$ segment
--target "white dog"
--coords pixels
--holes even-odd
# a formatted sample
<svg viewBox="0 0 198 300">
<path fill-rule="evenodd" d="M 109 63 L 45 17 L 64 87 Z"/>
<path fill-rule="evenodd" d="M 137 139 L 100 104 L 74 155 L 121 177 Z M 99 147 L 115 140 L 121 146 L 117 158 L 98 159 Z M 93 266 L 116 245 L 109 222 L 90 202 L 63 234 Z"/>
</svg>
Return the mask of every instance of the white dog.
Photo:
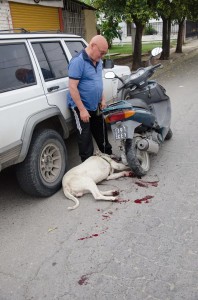
<svg viewBox="0 0 198 300">
<path fill-rule="evenodd" d="M 112 159 L 106 154 L 100 154 L 100 156 L 92 156 L 79 165 L 69 170 L 64 176 L 62 180 L 62 184 L 64 193 L 66 197 L 75 202 L 75 205 L 71 207 L 68 207 L 69 210 L 77 208 L 79 205 L 79 200 L 75 197 L 80 197 L 87 193 L 92 193 L 93 197 L 97 200 L 105 200 L 114 201 L 119 199 L 115 196 L 119 194 L 118 190 L 111 190 L 103 192 L 99 190 L 96 184 L 104 180 L 116 179 L 122 177 L 129 177 L 132 175 L 131 171 L 125 171 L 130 168 L 121 163 L 118 163 Z M 121 171 L 123 172 L 114 173 L 114 170 Z"/>
</svg>

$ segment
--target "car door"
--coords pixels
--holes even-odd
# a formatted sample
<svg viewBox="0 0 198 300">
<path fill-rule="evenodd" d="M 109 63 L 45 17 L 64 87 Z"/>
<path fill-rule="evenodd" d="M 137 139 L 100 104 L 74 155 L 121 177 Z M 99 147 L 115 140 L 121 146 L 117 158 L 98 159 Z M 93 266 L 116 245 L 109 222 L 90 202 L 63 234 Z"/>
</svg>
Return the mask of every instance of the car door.
<svg viewBox="0 0 198 300">
<path fill-rule="evenodd" d="M 22 143 L 22 135 L 25 123 L 31 115 L 47 107 L 48 105 L 46 97 L 44 93 L 42 83 L 32 54 L 25 39 L 2 39 L 0 42 L 0 126 L 0 154 L 3 147 L 5 151 L 12 148 L 17 148 L 16 152 L 20 151 L 20 146 Z"/>
<path fill-rule="evenodd" d="M 67 95 L 69 82 L 68 73 L 68 65 L 70 60 L 76 53 L 80 51 L 85 47 L 86 47 L 85 43 L 81 40 L 74 38 L 70 40 L 66 38 L 47 38 L 49 39 L 35 40 L 31 40 L 31 44 L 40 67 L 40 72 L 44 82 L 44 88 L 49 104 L 52 105 L 58 106 L 62 114 L 66 120 L 70 121 L 71 117 L 71 113 L 67 106 Z"/>
<path fill-rule="evenodd" d="M 70 118 L 70 111 L 66 109 L 66 95 L 68 88 L 68 59 L 62 45 L 60 38 L 46 38 L 48 39 L 29 40 L 35 56 L 38 62 L 40 75 L 42 79 L 45 93 L 46 94 L 49 105 L 57 106 L 60 110 L 65 119 Z"/>
</svg>

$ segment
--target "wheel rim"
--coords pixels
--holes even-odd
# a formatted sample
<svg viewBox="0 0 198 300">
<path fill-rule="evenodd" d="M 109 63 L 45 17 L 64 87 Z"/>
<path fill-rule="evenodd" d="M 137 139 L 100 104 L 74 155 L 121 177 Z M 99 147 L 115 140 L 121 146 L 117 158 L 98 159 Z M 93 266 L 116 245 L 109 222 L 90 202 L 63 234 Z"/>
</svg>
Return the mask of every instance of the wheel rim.
<svg viewBox="0 0 198 300">
<path fill-rule="evenodd" d="M 139 161 L 141 166 L 144 171 L 148 171 L 149 169 L 149 157 L 147 152 L 145 151 L 140 151 L 137 147 L 137 158 Z"/>
<path fill-rule="evenodd" d="M 147 172 L 149 170 L 150 166 L 150 162 L 149 155 L 146 151 L 140 151 L 142 150 L 138 149 L 137 144 L 140 139 L 137 138 L 135 142 L 136 146 L 135 145 L 136 151 L 136 156 L 138 160 L 139 161 L 141 166 L 143 170 Z"/>
<path fill-rule="evenodd" d="M 60 173 L 61 169 L 62 162 L 61 153 L 59 149 L 55 144 L 51 143 L 52 144 L 47 144 L 44 148 L 41 154 L 40 163 L 40 168 L 42 177 L 45 181 L 49 183 L 53 183 L 58 177 Z"/>
</svg>

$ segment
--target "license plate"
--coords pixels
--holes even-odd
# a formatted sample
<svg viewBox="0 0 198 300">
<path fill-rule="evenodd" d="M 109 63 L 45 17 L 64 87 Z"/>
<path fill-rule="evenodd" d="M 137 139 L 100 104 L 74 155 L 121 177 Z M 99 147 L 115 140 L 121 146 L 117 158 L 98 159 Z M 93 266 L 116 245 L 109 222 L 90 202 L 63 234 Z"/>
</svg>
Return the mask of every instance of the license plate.
<svg viewBox="0 0 198 300">
<path fill-rule="evenodd" d="M 114 136 L 116 140 L 125 139 L 127 138 L 128 134 L 127 127 L 122 125 L 123 126 L 121 126 L 114 128 Z"/>
</svg>

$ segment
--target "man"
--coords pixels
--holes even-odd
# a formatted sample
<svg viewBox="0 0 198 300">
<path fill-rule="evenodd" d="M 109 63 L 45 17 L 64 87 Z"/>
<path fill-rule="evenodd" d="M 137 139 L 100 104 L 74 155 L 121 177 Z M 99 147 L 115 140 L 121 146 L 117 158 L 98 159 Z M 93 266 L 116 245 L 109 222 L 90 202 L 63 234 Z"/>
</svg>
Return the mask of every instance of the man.
<svg viewBox="0 0 198 300">
<path fill-rule="evenodd" d="M 102 68 L 102 62 L 101 58 L 108 52 L 108 44 L 105 38 L 101 35 L 97 35 L 92 38 L 88 46 L 74 57 L 70 62 L 69 67 L 69 83 L 68 104 L 74 114 L 78 131 L 78 140 L 79 154 L 82 161 L 93 155 L 94 150 L 92 136 L 93 135 L 99 149 L 102 153 L 112 154 L 112 148 L 108 140 L 106 125 L 103 120 L 102 115 L 98 113 L 98 108 L 103 109 L 106 105 L 103 93 Z"/>
</svg>

